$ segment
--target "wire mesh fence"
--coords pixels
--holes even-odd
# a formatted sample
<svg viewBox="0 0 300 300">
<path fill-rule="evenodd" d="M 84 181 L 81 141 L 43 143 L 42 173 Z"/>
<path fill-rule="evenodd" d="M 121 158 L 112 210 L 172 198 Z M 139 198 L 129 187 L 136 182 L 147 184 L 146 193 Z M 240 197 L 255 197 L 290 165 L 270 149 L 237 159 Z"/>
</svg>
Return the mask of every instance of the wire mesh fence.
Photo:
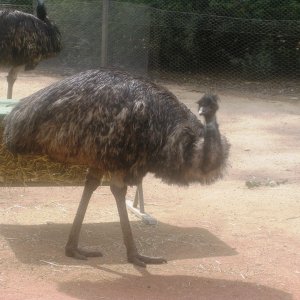
<svg viewBox="0 0 300 300">
<path fill-rule="evenodd" d="M 49 17 L 58 25 L 62 33 L 64 49 L 58 57 L 41 63 L 38 69 L 64 74 L 102 66 L 119 68 L 149 75 L 153 78 L 162 78 L 170 80 L 202 80 L 209 78 L 208 84 L 214 84 L 213 80 L 220 82 L 220 78 L 229 78 L 248 81 L 267 81 L 290 83 L 290 93 L 299 93 L 300 63 L 300 4 L 294 1 L 272 1 L 268 0 L 242 1 L 187 1 L 134 1 L 139 3 L 105 0 L 101 1 L 67 0 L 56 1 L 46 0 Z M 35 0 L 1 0 L 0 8 L 14 8 L 34 13 Z M 103 11 L 103 1 L 108 3 L 107 10 Z"/>
<path fill-rule="evenodd" d="M 18 1 L 19 0 L 14 1 L 10 1 L 9 0 L 5 1 L 0 1 L 0 9 L 3 10 L 5 9 L 14 10 L 14 9 L 26 12 L 27 13 L 33 13 L 34 7 L 33 2 L 31 1 L 22 0 Z"/>
</svg>

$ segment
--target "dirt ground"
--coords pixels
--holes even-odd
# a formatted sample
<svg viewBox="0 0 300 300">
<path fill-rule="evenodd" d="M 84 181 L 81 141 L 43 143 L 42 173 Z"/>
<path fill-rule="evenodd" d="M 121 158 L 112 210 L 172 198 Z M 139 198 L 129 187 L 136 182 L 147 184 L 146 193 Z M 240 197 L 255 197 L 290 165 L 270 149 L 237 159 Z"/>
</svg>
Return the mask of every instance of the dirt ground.
<svg viewBox="0 0 300 300">
<path fill-rule="evenodd" d="M 166 185 L 149 174 L 144 181 L 145 210 L 159 221 L 155 226 L 146 225 L 130 213 L 131 222 L 138 247 L 142 253 L 166 257 L 168 264 L 139 268 L 127 263 L 115 203 L 108 187 L 101 187 L 94 194 L 87 213 L 81 236 L 81 245 L 99 248 L 105 256 L 84 261 L 78 261 L 64 256 L 64 247 L 83 187 L 39 187 L 1 188 L 0 199 L 0 300 L 77 299 L 83 300 L 114 299 L 198 299 L 221 300 L 234 299 L 253 300 L 300 299 L 300 130 L 300 101 L 286 97 L 260 97 L 219 90 L 221 106 L 218 116 L 221 131 L 226 134 L 232 144 L 230 166 L 226 178 L 211 186 L 192 185 L 187 188 Z M 59 78 L 28 74 L 20 76 L 15 85 L 14 98 L 23 97 L 57 80 Z M 195 112 L 195 101 L 203 94 L 204 90 L 187 85 L 182 86 L 168 85 L 170 89 Z M 0 72 L 0 96 L 6 96 L 5 74 Z M 135 188 L 130 188 L 128 198 L 134 197 Z M 253 188 L 246 187 L 247 181 Z"/>
</svg>

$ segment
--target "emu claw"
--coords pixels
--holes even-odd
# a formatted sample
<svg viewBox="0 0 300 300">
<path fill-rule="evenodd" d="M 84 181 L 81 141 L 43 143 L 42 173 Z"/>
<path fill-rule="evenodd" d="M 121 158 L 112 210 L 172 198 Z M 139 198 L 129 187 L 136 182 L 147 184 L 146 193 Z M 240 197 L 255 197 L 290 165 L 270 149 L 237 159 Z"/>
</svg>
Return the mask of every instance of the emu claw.
<svg viewBox="0 0 300 300">
<path fill-rule="evenodd" d="M 138 254 L 136 254 L 132 256 L 128 256 L 128 262 L 132 263 L 135 265 L 141 266 L 142 267 L 146 267 L 147 264 L 160 264 L 167 263 L 167 260 L 163 258 L 159 257 L 151 257 L 145 256 Z"/>
<path fill-rule="evenodd" d="M 87 260 L 88 257 L 101 257 L 103 256 L 101 252 L 97 251 L 90 251 L 77 248 L 67 248 L 66 246 L 65 251 L 66 256 L 75 258 L 76 259 L 83 260 Z"/>
</svg>

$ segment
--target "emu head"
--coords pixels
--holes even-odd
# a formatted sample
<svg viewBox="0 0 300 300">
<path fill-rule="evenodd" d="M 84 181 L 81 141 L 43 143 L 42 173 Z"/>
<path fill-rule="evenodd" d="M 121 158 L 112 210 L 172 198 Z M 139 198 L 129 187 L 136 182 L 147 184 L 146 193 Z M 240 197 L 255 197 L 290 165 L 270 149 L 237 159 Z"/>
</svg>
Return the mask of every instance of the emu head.
<svg viewBox="0 0 300 300">
<path fill-rule="evenodd" d="M 197 141 L 195 141 L 192 153 L 191 167 L 187 174 L 188 180 L 195 180 L 204 183 L 211 183 L 222 177 L 226 166 L 229 153 L 230 144 L 228 142 L 225 136 L 222 136 L 219 131 L 219 127 L 216 120 L 216 113 L 219 107 L 218 103 L 219 99 L 217 95 L 212 95 L 206 94 L 197 102 L 198 106 L 198 114 L 205 117 L 204 135 L 200 137 Z"/>
<path fill-rule="evenodd" d="M 215 95 L 205 94 L 198 102 L 197 100 L 198 108 L 198 112 L 200 116 L 204 116 L 206 123 L 208 123 L 214 120 L 215 119 L 215 115 L 219 107 L 218 104 L 219 99 L 217 95 Z"/>
<path fill-rule="evenodd" d="M 36 10 L 37 16 L 40 20 L 45 21 L 46 21 L 47 17 L 47 12 L 44 4 L 44 0 L 37 0 L 37 5 Z"/>
</svg>

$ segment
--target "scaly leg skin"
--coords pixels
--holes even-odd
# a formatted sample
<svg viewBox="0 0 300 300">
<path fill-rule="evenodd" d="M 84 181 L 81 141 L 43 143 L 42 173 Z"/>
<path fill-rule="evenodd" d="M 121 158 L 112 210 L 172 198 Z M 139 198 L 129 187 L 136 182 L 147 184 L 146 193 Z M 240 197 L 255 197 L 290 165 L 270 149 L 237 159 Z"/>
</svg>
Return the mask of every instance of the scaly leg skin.
<svg viewBox="0 0 300 300">
<path fill-rule="evenodd" d="M 125 198 L 127 190 L 127 186 L 120 187 L 116 185 L 111 184 L 110 188 L 116 200 L 118 210 L 120 219 L 121 227 L 123 235 L 124 242 L 127 250 L 127 257 L 129 262 L 142 267 L 146 267 L 146 264 L 162 264 L 168 262 L 164 258 L 158 257 L 149 257 L 141 255 L 138 253 L 133 237 L 126 207 L 126 203 Z"/>
<path fill-rule="evenodd" d="M 71 257 L 78 259 L 85 260 L 89 257 L 98 257 L 102 256 L 101 252 L 84 250 L 79 248 L 78 247 L 79 238 L 80 232 L 85 214 L 91 197 L 94 191 L 99 185 L 101 180 L 101 176 L 97 170 L 93 169 L 89 169 L 86 178 L 84 189 L 78 209 L 70 232 L 68 241 L 65 248 L 65 252 L 66 256 Z"/>
<path fill-rule="evenodd" d="M 8 86 L 7 95 L 7 99 L 11 99 L 12 98 L 13 86 L 17 78 L 18 72 L 24 67 L 22 66 L 15 66 L 17 67 L 12 67 L 9 72 L 7 78 Z"/>
<path fill-rule="evenodd" d="M 77 247 L 70 246 L 66 246 L 65 251 L 66 256 L 81 260 L 87 260 L 88 257 L 101 257 L 103 256 L 101 252 L 97 251 L 92 251 L 81 249 Z"/>
</svg>

